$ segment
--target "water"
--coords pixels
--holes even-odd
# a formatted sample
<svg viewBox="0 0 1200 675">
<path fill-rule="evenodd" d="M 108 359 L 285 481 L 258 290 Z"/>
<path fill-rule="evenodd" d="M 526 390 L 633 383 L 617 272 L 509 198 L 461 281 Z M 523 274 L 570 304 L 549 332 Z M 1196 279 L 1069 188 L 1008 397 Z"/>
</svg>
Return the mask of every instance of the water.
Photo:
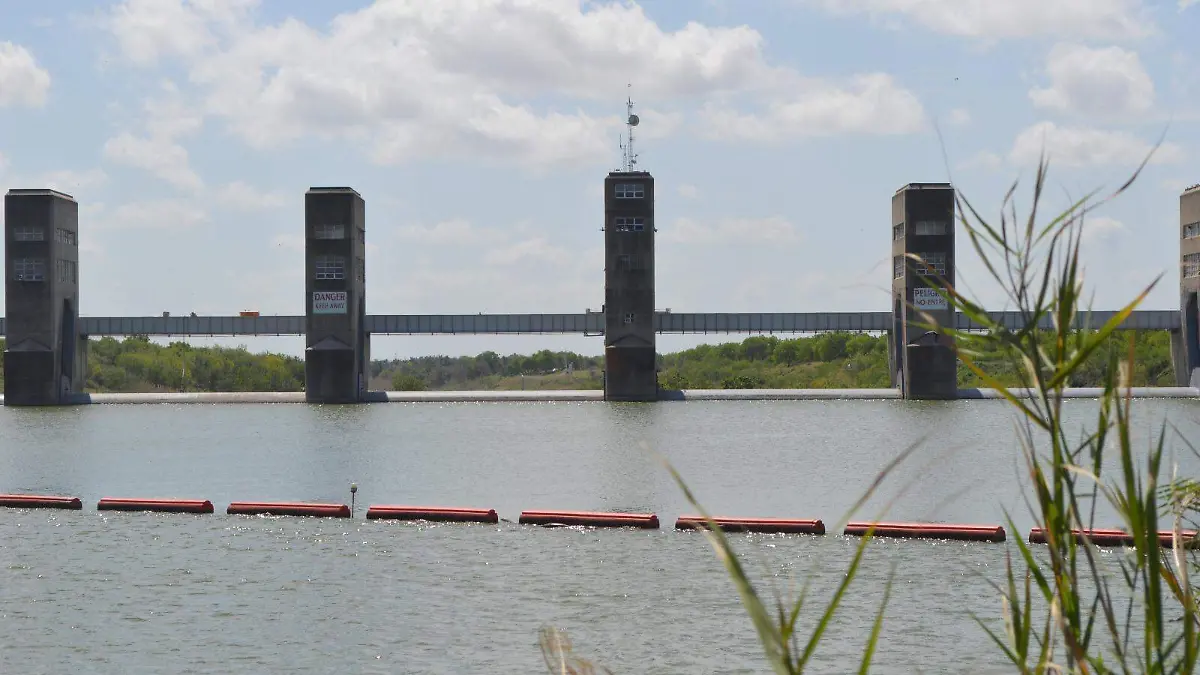
<svg viewBox="0 0 1200 675">
<path fill-rule="evenodd" d="M 386 404 L 361 406 L 250 405 L 94 406 L 56 410 L 0 409 L 0 490 L 76 494 L 85 500 L 84 512 L 0 510 L 0 671 L 98 673 L 329 673 L 542 673 L 537 629 L 551 624 L 568 630 L 579 652 L 621 673 L 764 673 L 760 648 L 729 579 L 702 535 L 671 530 L 676 515 L 692 511 L 660 462 L 660 455 L 677 467 L 709 510 L 722 515 L 821 517 L 831 528 L 896 453 L 924 437 L 926 443 L 887 479 L 863 517 L 894 499 L 887 518 L 999 523 L 1007 506 L 1017 517 L 1022 537 L 1030 523 L 1022 503 L 1011 407 L 1001 402 L 802 401 L 788 402 Z M 896 579 L 873 672 L 1008 672 L 969 611 L 996 620 L 1001 605 L 985 581 L 1003 575 L 1003 545 L 877 540 L 827 640 L 818 648 L 816 673 L 855 670 L 890 568 Z M 523 508 L 654 510 L 666 527 L 660 531 L 549 529 L 514 525 L 423 525 L 360 520 L 371 502 L 491 507 L 513 521 Z M 762 584 L 810 578 L 815 597 L 808 623 L 839 581 L 858 540 L 838 537 L 734 535 Z M 348 501 L 350 481 L 359 483 L 357 521 L 225 516 L 223 509 L 232 500 Z M 219 510 L 212 516 L 95 512 L 95 501 L 104 496 L 209 498 Z M 1137 427 L 1142 443 L 1167 419 L 1187 438 L 1200 438 L 1200 404 L 1184 400 L 1138 401 Z M 1094 413 L 1094 402 L 1072 401 L 1067 408 L 1082 423 Z M 1186 451 L 1177 456 L 1182 470 L 1195 473 L 1200 464 Z"/>
</svg>

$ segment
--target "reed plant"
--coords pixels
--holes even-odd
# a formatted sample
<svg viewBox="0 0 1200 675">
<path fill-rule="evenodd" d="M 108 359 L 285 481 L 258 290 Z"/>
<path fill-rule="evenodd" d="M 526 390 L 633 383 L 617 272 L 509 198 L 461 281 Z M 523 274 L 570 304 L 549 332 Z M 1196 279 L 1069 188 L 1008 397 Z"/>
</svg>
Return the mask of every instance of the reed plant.
<svg viewBox="0 0 1200 675">
<path fill-rule="evenodd" d="M 987 221 L 965 197 L 956 192 L 958 223 L 991 278 L 1003 289 L 1008 307 L 1021 315 L 1020 325 L 1010 329 L 964 293 L 932 278 L 927 280 L 953 309 L 972 319 L 982 330 L 960 331 L 925 316 L 927 327 L 951 338 L 960 363 L 1016 410 L 1020 461 L 1029 482 L 1025 501 L 1036 526 L 1044 531 L 1046 544 L 1028 544 L 1018 535 L 1010 538 L 1002 582 L 993 582 L 1004 629 L 994 628 L 980 616 L 974 618 L 1016 672 L 1024 674 L 1063 673 L 1136 673 L 1166 675 L 1194 672 L 1200 651 L 1200 617 L 1191 576 L 1199 570 L 1186 558 L 1195 546 L 1185 524 L 1200 513 L 1200 483 L 1174 474 L 1162 484 L 1169 435 L 1166 423 L 1148 448 L 1135 443 L 1132 432 L 1132 337 L 1127 355 L 1111 352 L 1093 426 L 1073 430 L 1064 411 L 1065 391 L 1084 362 L 1099 350 L 1159 281 L 1154 279 L 1109 320 L 1093 327 L 1086 305 L 1080 245 L 1091 213 L 1129 189 L 1145 166 L 1145 162 L 1118 189 L 1103 197 L 1093 191 L 1047 219 L 1039 211 L 1045 196 L 1048 164 L 1044 156 L 1037 167 L 1028 213 L 1018 217 L 1015 181 L 1004 196 L 998 223 Z M 806 594 L 793 603 L 765 602 L 752 583 L 737 553 L 673 468 L 667 466 L 686 498 L 710 523 L 705 533 L 734 583 L 773 671 L 781 675 L 802 673 L 854 578 L 871 537 L 862 538 L 839 586 L 802 641 L 797 623 Z M 1133 541 L 1128 555 L 1104 556 L 1082 531 L 1094 528 L 1100 503 L 1107 503 Z M 1005 354 L 1021 385 L 1009 388 L 979 365 L 975 356 Z M 867 672 L 881 631 L 887 592 L 865 642 L 858 672 Z M 895 461 L 880 474 L 856 507 L 865 501 L 894 466 Z M 1014 518 L 1005 510 L 1008 531 L 1017 534 Z"/>
</svg>

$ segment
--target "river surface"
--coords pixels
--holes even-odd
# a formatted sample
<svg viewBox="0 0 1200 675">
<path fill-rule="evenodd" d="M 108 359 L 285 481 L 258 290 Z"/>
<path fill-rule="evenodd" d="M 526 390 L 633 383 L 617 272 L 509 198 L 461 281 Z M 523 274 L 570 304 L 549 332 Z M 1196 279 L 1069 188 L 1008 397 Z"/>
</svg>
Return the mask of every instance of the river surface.
<svg viewBox="0 0 1200 675">
<path fill-rule="evenodd" d="M 546 673 L 536 641 L 542 625 L 566 629 L 579 653 L 619 673 L 767 673 L 758 641 L 727 575 L 702 534 L 672 530 L 676 515 L 693 511 L 661 462 L 671 461 L 708 509 L 717 515 L 822 518 L 831 531 L 886 464 L 912 443 L 922 445 L 887 478 L 860 517 L 869 517 L 891 502 L 886 518 L 1000 524 L 1009 508 L 1023 537 L 1031 522 L 1023 502 L 1013 407 L 1001 401 L 724 401 L 645 404 L 567 403 L 382 404 L 353 406 L 263 405 L 98 405 L 59 409 L 0 408 L 0 491 L 79 495 L 86 505 L 82 512 L 0 510 L 0 673 Z M 1010 672 L 970 612 L 998 621 L 1001 603 L 987 581 L 1002 578 L 1006 545 L 876 539 L 810 672 L 855 672 L 890 570 L 896 575 L 873 673 Z M 801 621 L 810 627 L 847 566 L 858 539 L 826 536 L 731 535 L 765 593 L 808 580 L 813 598 Z M 388 503 L 488 507 L 514 522 L 522 509 L 656 511 L 665 527 L 659 531 L 560 529 L 514 525 L 425 525 L 362 520 L 366 505 Z M 358 483 L 356 520 L 226 516 L 223 509 L 232 500 L 348 501 L 351 481 Z M 1185 400 L 1135 401 L 1137 441 L 1145 445 L 1166 420 L 1188 439 L 1200 439 L 1200 402 Z M 97 513 L 95 502 L 104 496 L 211 498 L 216 515 Z M 1066 408 L 1080 424 L 1093 419 L 1095 402 L 1069 401 Z M 1185 449 L 1173 455 L 1183 473 L 1197 474 L 1200 461 Z M 1116 525 L 1104 510 L 1097 525 Z"/>
</svg>

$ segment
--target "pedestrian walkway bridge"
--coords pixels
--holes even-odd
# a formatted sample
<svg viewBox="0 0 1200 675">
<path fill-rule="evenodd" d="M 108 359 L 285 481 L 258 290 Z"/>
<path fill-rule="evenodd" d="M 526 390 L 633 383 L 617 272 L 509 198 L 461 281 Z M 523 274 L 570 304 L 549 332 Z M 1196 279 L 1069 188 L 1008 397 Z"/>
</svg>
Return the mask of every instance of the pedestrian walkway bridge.
<svg viewBox="0 0 1200 675">
<path fill-rule="evenodd" d="M 569 334 L 602 335 L 604 331 L 604 314 L 590 312 L 574 314 L 470 314 L 424 315 L 367 315 L 365 323 L 366 332 L 377 335 L 512 334 Z M 655 316 L 655 331 L 665 334 L 703 334 L 814 333 L 838 331 L 883 332 L 891 329 L 891 312 L 743 313 L 688 313 L 658 312 Z M 81 317 L 81 333 L 90 336 L 128 336 L 132 335 L 193 337 L 257 335 L 258 336 L 305 335 L 305 316 L 277 316 Z M 1126 330 L 1180 330 L 1181 320 L 1178 310 L 1146 310 L 1133 312 L 1120 326 Z M 1097 311 L 1077 318 L 1076 327 L 1086 322 L 1092 327 L 1099 327 L 1114 315 L 1115 311 Z M 1014 329 L 1026 323 L 1018 312 L 991 312 L 990 316 L 1002 319 L 1006 327 Z M 979 325 L 959 313 L 957 327 L 966 330 L 980 329 Z M 0 317 L 0 335 L 4 334 L 4 319 Z M 1042 325 L 1051 326 L 1048 316 Z"/>
</svg>

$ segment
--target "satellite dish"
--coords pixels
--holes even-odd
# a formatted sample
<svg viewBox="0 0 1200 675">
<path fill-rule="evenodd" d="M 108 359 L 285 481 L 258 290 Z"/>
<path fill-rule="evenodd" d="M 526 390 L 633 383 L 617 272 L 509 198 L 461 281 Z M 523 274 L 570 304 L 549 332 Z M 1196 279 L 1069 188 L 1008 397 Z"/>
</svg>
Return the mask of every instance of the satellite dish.
<svg viewBox="0 0 1200 675">
<path fill-rule="evenodd" d="M 636 126 L 640 123 L 640 118 L 635 114 L 631 114 L 628 118 L 628 124 L 631 126 Z"/>
</svg>

